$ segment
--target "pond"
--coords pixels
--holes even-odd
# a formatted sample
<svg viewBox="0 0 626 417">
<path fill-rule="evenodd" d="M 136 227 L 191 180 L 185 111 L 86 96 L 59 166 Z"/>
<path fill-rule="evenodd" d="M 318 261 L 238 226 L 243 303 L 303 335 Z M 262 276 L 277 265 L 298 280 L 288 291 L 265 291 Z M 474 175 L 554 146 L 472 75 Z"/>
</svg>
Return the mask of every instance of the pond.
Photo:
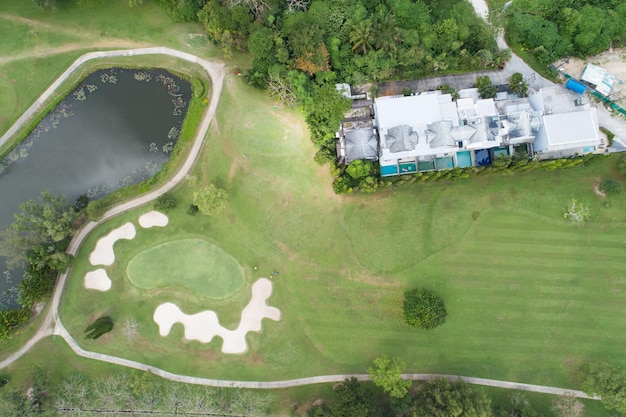
<svg viewBox="0 0 626 417">
<path fill-rule="evenodd" d="M 92 73 L 41 121 L 25 140 L 0 163 L 0 230 L 4 230 L 12 223 L 20 205 L 31 199 L 37 200 L 42 191 L 48 190 L 54 195 L 63 194 L 69 204 L 73 204 L 80 195 L 87 194 L 90 199 L 96 199 L 124 186 L 139 182 L 153 176 L 168 159 L 170 153 L 178 138 L 191 96 L 191 86 L 189 82 L 162 70 L 137 70 L 110 68 Z M 0 257 L 0 272 L 4 271 L 4 276 L 0 275 L 0 308 L 15 305 L 15 300 L 8 290 L 19 283 L 22 274 L 20 270 L 7 271 L 5 260 Z"/>
</svg>

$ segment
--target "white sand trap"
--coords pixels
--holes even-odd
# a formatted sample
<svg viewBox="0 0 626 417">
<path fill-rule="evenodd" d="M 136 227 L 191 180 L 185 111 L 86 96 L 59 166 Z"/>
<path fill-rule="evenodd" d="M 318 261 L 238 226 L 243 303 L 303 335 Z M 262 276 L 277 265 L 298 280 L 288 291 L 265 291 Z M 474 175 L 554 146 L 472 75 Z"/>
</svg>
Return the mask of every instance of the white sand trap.
<svg viewBox="0 0 626 417">
<path fill-rule="evenodd" d="M 105 270 L 101 268 L 94 271 L 91 271 L 86 274 L 84 280 L 84 284 L 85 288 L 97 290 L 102 291 L 108 291 L 111 287 L 111 281 L 107 274 Z"/>
<path fill-rule="evenodd" d="M 164 214 L 157 211 L 152 211 L 139 216 L 139 223 L 142 228 L 161 227 L 165 227 L 168 223 L 168 216 Z"/>
<path fill-rule="evenodd" d="M 134 238 L 137 233 L 133 224 L 129 222 L 118 228 L 113 230 L 107 235 L 99 239 L 99 240 L 95 248 L 90 255 L 89 260 L 92 265 L 110 265 L 114 263 L 115 259 L 115 255 L 113 250 L 113 246 L 116 241 L 120 239 L 125 239 L 130 240 Z"/>
<path fill-rule="evenodd" d="M 229 330 L 221 326 L 215 311 L 205 311 L 192 315 L 185 314 L 174 303 L 164 303 L 157 307 L 153 316 L 154 321 L 159 325 L 159 332 L 161 336 L 167 336 L 175 323 L 181 323 L 184 327 L 184 337 L 189 340 L 197 340 L 203 343 L 209 343 L 216 335 L 223 339 L 222 353 L 239 354 L 247 352 L 246 334 L 251 331 L 260 332 L 262 319 L 269 318 L 275 321 L 279 321 L 281 317 L 280 310 L 265 303 L 272 291 L 272 282 L 265 278 L 261 278 L 252 285 L 252 297 L 249 303 L 242 311 L 240 323 L 236 330 Z"/>
</svg>

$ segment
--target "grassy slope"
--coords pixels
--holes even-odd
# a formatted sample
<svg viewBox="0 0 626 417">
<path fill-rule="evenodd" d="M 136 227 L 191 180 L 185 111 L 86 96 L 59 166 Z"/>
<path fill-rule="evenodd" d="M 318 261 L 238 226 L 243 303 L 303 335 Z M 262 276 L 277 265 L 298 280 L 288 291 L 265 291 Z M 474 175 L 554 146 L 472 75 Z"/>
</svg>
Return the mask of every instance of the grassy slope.
<svg viewBox="0 0 626 417">
<path fill-rule="evenodd" d="M 593 193 L 594 178 L 607 176 L 615 158 L 570 170 L 477 178 L 455 183 L 422 184 L 368 196 L 335 197 L 328 191 L 329 177 L 310 162 L 313 152 L 297 112 L 273 108 L 261 93 L 248 89 L 240 79 L 230 78 L 220 107 L 217 132 L 210 137 L 196 172 L 200 182 L 214 181 L 229 189 L 232 198 L 227 212 L 215 218 L 191 217 L 183 214 L 192 192 L 186 185 L 176 193 L 181 205 L 172 213 L 168 239 L 198 232 L 233 255 L 246 269 L 249 283 L 256 278 L 254 267 L 263 275 L 279 270 L 270 304 L 281 308 L 284 319 L 279 323 L 265 322 L 262 335 L 250 335 L 251 352 L 240 357 L 219 355 L 220 340 L 205 345 L 181 342 L 182 328 L 166 339 L 158 337 L 150 316 L 159 301 L 185 300 L 190 310 L 213 309 L 233 327 L 250 294 L 245 292 L 228 301 L 214 302 L 189 294 L 151 293 L 141 297 L 139 307 L 130 307 L 138 293 L 125 283 L 123 292 L 87 296 L 81 287 L 86 257 L 96 240 L 92 237 L 79 257 L 61 317 L 71 331 L 80 332 L 90 317 L 105 312 L 144 315 L 141 348 L 130 354 L 114 334 L 108 341 L 83 343 L 88 348 L 148 361 L 172 371 L 215 377 L 269 380 L 336 372 L 364 372 L 371 359 L 382 352 L 404 358 L 411 371 L 453 373 L 575 388 L 576 367 L 584 360 L 599 357 L 624 366 L 620 348 L 626 340 L 626 323 L 619 317 L 625 285 L 626 264 L 622 248 L 624 230 L 623 196 L 602 199 Z M 451 314 L 446 325 L 429 333 L 406 328 L 401 321 L 402 290 L 420 284 L 442 293 Z M 561 218 L 561 209 L 573 196 L 591 205 L 595 220 L 584 226 L 573 226 Z M 126 217 L 103 226 L 102 234 L 121 223 Z M 195 360 L 203 360 L 203 368 L 194 367 Z M 480 213 L 474 222 L 472 212 Z M 121 243 L 120 256 L 126 256 Z"/>
</svg>

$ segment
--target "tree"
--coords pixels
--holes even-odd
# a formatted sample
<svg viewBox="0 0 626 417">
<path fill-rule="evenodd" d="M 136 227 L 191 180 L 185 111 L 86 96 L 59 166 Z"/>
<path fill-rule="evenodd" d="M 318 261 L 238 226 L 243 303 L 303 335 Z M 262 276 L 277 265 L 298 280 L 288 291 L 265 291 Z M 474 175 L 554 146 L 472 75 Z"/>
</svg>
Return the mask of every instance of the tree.
<svg viewBox="0 0 626 417">
<path fill-rule="evenodd" d="M 564 396 L 559 396 L 553 403 L 552 409 L 554 413 L 557 417 L 584 417 L 584 404 L 576 398 L 572 396 L 566 395 Z"/>
<path fill-rule="evenodd" d="M 382 387 L 384 391 L 388 393 L 393 398 L 403 398 L 407 395 L 408 391 L 412 384 L 411 380 L 405 380 L 401 379 L 401 375 L 405 368 L 405 364 L 400 358 L 394 358 L 390 359 L 385 353 L 374 360 L 374 367 L 368 368 L 368 373 L 372 381 L 377 386 Z"/>
<path fill-rule="evenodd" d="M 568 205 L 563 208 L 563 217 L 569 219 L 575 223 L 582 223 L 590 218 L 591 214 L 587 205 L 573 198 Z"/>
<path fill-rule="evenodd" d="M 297 102 L 297 98 L 289 81 L 289 79 L 276 75 L 270 74 L 267 87 L 268 93 L 271 98 L 279 101 L 286 104 L 288 106 L 294 106 Z"/>
<path fill-rule="evenodd" d="M 442 298 L 432 291 L 422 288 L 416 288 L 404 292 L 405 298 L 403 305 L 404 320 L 411 326 L 427 329 L 432 329 L 445 323 L 447 312 Z"/>
<path fill-rule="evenodd" d="M 164 193 L 157 198 L 154 205 L 155 210 L 161 211 L 166 213 L 177 206 L 177 201 L 175 197 L 169 193 Z"/>
<path fill-rule="evenodd" d="M 88 203 L 86 211 L 87 217 L 92 221 L 96 222 L 102 219 L 105 213 L 106 208 L 102 200 L 93 200 Z"/>
<path fill-rule="evenodd" d="M 510 408 L 500 406 L 496 406 L 495 412 L 497 416 L 502 417 L 542 417 L 539 413 L 534 410 L 530 403 L 524 395 L 518 392 L 510 396 L 510 404 Z"/>
<path fill-rule="evenodd" d="M 364 178 L 370 175 L 373 167 L 372 161 L 360 159 L 359 160 L 355 160 L 350 163 L 346 169 L 346 173 L 353 179 L 359 179 Z"/>
<path fill-rule="evenodd" d="M 78 213 L 84 210 L 87 206 L 90 200 L 88 196 L 85 194 L 81 194 L 76 200 L 72 207 L 74 211 L 74 212 Z"/>
<path fill-rule="evenodd" d="M 288 9 L 290 12 L 299 11 L 306 12 L 309 6 L 310 2 L 309 0 L 286 0 L 288 5 Z"/>
<path fill-rule="evenodd" d="M 45 249 L 46 256 L 51 256 L 57 252 L 66 250 L 62 243 L 68 243 L 73 232 L 72 223 L 75 215 L 70 207 L 66 203 L 65 198 L 61 195 L 54 197 L 47 191 L 41 193 L 39 203 L 30 200 L 20 206 L 21 212 L 14 215 L 15 220 L 9 228 L 1 234 L 3 238 L 0 244 L 0 256 L 7 258 L 7 265 L 11 268 L 26 264 L 27 259 L 26 254 L 33 248 L 40 246 Z"/>
<path fill-rule="evenodd" d="M 371 394 L 356 378 L 352 377 L 337 385 L 334 390 L 336 400 L 331 409 L 331 416 L 336 417 L 367 417 L 371 415 L 374 409 L 373 399 Z"/>
<path fill-rule="evenodd" d="M 385 12 L 381 9 L 374 18 L 372 25 L 374 44 L 376 48 L 381 49 L 387 52 L 394 51 L 396 50 L 398 45 L 401 41 L 401 36 L 395 17 L 392 12 Z"/>
<path fill-rule="evenodd" d="M 476 80 L 475 86 L 478 90 L 480 97 L 484 99 L 493 98 L 497 95 L 497 86 L 493 85 L 491 79 L 487 76 L 478 76 Z"/>
<path fill-rule="evenodd" d="M 527 95 L 528 87 L 527 83 L 525 82 L 521 73 L 516 72 L 511 76 L 509 81 L 510 83 L 510 90 L 514 93 L 521 97 L 525 97 Z"/>
<path fill-rule="evenodd" d="M 606 194 L 617 194 L 621 192 L 622 190 L 622 185 L 618 182 L 614 180 L 610 179 L 605 179 L 600 183 L 599 187 L 600 191 L 601 191 Z"/>
<path fill-rule="evenodd" d="M 132 319 L 127 319 L 124 323 L 122 330 L 122 333 L 128 344 L 135 340 L 139 333 L 140 325 L 136 320 Z"/>
<path fill-rule="evenodd" d="M 97 319 L 85 329 L 85 338 L 94 340 L 98 338 L 104 334 L 111 331 L 113 328 L 113 322 L 110 316 L 102 316 Z"/>
<path fill-rule="evenodd" d="M 56 9 L 57 5 L 57 1 L 55 0 L 34 0 L 34 3 L 39 7 L 43 9 Z"/>
<path fill-rule="evenodd" d="M 592 362 L 585 365 L 580 374 L 581 383 L 584 392 L 591 396 L 595 395 L 600 396 L 603 404 L 608 410 L 614 410 L 622 414 L 626 413 L 626 375 L 621 371 L 604 362 Z"/>
<path fill-rule="evenodd" d="M 249 9 L 257 20 L 259 20 L 269 8 L 270 4 L 264 0 L 225 0 L 225 4 L 230 8 L 234 8 L 234 7 L 239 5 L 243 5 Z"/>
<path fill-rule="evenodd" d="M 372 29 L 372 22 L 366 19 L 360 21 L 356 24 L 351 27 L 350 34 L 350 42 L 352 46 L 352 50 L 364 55 L 368 52 L 373 49 L 373 44 L 372 40 L 373 36 Z"/>
<path fill-rule="evenodd" d="M 194 192 L 194 205 L 196 205 L 201 213 L 210 216 L 214 216 L 220 213 L 225 207 L 228 200 L 228 193 L 224 190 L 217 187 L 213 184 L 210 184 L 198 192 Z"/>
<path fill-rule="evenodd" d="M 418 391 L 415 399 L 414 408 L 414 417 L 493 417 L 490 399 L 481 391 L 475 391 L 467 383 L 455 383 L 442 379 L 436 379 L 423 384 Z"/>
</svg>

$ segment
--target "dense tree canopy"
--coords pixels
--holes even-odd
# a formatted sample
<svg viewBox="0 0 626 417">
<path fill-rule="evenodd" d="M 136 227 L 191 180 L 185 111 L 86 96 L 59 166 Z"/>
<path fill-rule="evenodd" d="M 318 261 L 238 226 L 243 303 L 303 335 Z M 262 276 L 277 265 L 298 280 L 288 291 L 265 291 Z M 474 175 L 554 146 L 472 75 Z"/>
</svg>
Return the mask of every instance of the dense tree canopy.
<svg viewBox="0 0 626 417">
<path fill-rule="evenodd" d="M 626 2 L 611 0 L 586 1 L 582 0 L 516 0 L 507 10 L 508 17 L 507 34 L 513 42 L 529 49 L 540 62 L 548 63 L 571 54 L 583 57 L 600 53 L 612 46 L 623 46 L 626 41 Z"/>
<path fill-rule="evenodd" d="M 455 383 L 445 380 L 433 380 L 423 385 L 418 392 L 415 399 L 414 412 L 414 417 L 489 417 L 493 416 L 490 399 L 481 391 L 475 390 L 467 384 L 463 383 Z"/>
<path fill-rule="evenodd" d="M 604 362 L 592 362 L 585 365 L 580 375 L 583 390 L 590 395 L 597 395 L 601 397 L 603 405 L 610 410 L 614 410 L 622 414 L 626 414 L 626 374 L 622 371 Z"/>
</svg>

